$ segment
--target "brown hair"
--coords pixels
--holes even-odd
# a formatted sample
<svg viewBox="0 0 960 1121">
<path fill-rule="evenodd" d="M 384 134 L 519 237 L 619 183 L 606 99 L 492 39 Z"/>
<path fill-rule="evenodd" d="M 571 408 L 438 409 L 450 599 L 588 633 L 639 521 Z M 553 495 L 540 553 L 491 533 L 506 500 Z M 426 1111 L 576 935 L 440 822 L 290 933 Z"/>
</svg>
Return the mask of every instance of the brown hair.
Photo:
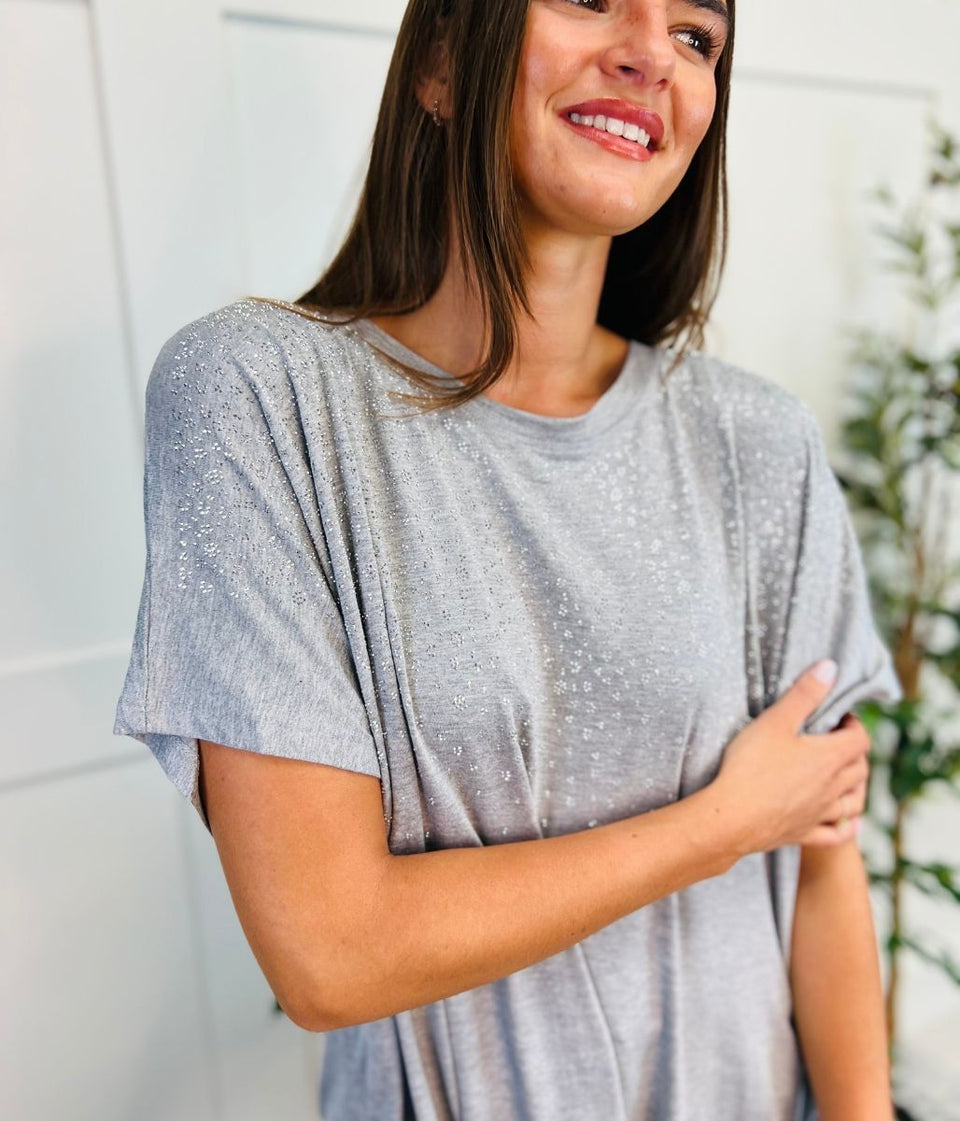
<svg viewBox="0 0 960 1121">
<path fill-rule="evenodd" d="M 493 385 L 507 368 L 516 348 L 518 309 L 530 314 L 523 277 L 528 264 L 507 137 L 530 0 L 410 0 L 401 22 L 379 110 L 368 171 L 352 225 L 338 254 L 315 285 L 292 304 L 263 300 L 327 322 L 352 322 L 361 318 L 410 312 L 425 304 L 439 287 L 446 266 L 451 220 L 468 274 L 474 281 L 488 329 L 489 352 L 477 368 L 458 380 L 443 379 L 394 361 L 406 376 L 429 394 L 398 394 L 427 410 L 460 404 Z M 682 341 L 674 367 L 692 350 L 703 346 L 703 331 L 715 300 L 727 250 L 726 130 L 734 30 L 734 0 L 728 0 L 729 36 L 715 67 L 717 95 L 714 118 L 682 181 L 660 210 L 635 230 L 613 237 L 597 318 L 599 324 L 625 337 L 651 345 Z M 416 97 L 417 85 L 437 59 L 441 43 L 449 61 L 451 119 L 439 129 Z"/>
</svg>

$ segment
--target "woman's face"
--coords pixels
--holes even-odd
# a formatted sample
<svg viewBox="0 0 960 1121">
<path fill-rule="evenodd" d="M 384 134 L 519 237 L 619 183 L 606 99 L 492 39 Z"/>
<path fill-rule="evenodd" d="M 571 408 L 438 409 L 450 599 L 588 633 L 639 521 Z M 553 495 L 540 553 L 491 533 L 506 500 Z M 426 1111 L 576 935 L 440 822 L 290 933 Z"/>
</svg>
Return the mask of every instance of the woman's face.
<svg viewBox="0 0 960 1121">
<path fill-rule="evenodd" d="M 724 0 L 530 0 L 510 128 L 510 144 L 515 175 L 528 217 L 581 235 L 618 235 L 638 227 L 659 210 L 680 183 L 711 123 L 716 103 L 715 68 L 727 34 Z M 579 124 L 569 118 L 572 112 L 580 114 Z M 643 144 L 645 134 L 652 137 L 648 147 Z"/>
</svg>

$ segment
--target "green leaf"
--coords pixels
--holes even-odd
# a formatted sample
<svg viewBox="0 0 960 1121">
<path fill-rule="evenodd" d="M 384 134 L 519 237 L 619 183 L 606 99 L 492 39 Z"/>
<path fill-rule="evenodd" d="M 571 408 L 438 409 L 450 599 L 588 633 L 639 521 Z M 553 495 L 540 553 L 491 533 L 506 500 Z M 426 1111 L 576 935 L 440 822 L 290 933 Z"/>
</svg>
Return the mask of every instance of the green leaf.
<svg viewBox="0 0 960 1121">
<path fill-rule="evenodd" d="M 905 879 L 926 895 L 936 897 L 945 897 L 955 902 L 960 902 L 960 885 L 955 883 L 953 877 L 960 869 L 954 869 L 941 862 L 923 864 L 904 859 L 902 865 Z"/>
<path fill-rule="evenodd" d="M 936 749 L 936 744 L 929 733 L 922 733 L 917 739 L 901 737 L 891 769 L 889 784 L 890 793 L 896 801 L 903 802 L 915 799 L 921 794 L 930 777 L 927 772 L 926 765 L 931 755 Z"/>
<path fill-rule="evenodd" d="M 882 432 L 871 418 L 856 418 L 846 422 L 842 427 L 844 443 L 852 451 L 867 455 L 877 460 L 882 460 L 884 449 L 884 441 Z"/>
</svg>

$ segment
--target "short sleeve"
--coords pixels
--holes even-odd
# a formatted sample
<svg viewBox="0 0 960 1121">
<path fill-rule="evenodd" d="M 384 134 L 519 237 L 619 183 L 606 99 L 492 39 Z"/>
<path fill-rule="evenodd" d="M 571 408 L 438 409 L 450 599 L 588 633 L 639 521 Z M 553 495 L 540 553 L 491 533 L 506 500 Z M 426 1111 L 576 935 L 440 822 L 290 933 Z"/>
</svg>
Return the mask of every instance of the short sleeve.
<svg viewBox="0 0 960 1121">
<path fill-rule="evenodd" d="M 806 668 L 822 658 L 831 657 L 839 664 L 839 674 L 830 694 L 803 726 L 808 735 L 832 731 L 845 713 L 867 698 L 893 704 L 904 696 L 887 645 L 879 632 L 873 616 L 863 558 L 843 490 L 829 462 L 823 436 L 814 414 L 805 403 L 798 401 L 804 465 L 798 474 L 799 504 L 792 518 L 797 524 L 784 538 L 794 549 L 784 558 L 767 557 L 762 578 L 769 584 L 785 581 L 784 589 L 766 597 L 767 609 L 763 622 L 768 657 L 773 661 L 768 679 L 773 686 L 769 704 L 788 690 Z"/>
<path fill-rule="evenodd" d="M 378 755 L 355 673 L 343 620 L 329 577 L 329 559 L 292 394 L 284 389 L 284 354 L 265 332 L 254 341 L 235 336 L 241 325 L 207 319 L 182 330 L 163 347 L 146 387 L 143 501 L 146 542 L 146 565 L 130 660 L 117 708 L 113 732 L 145 743 L 178 790 L 191 801 L 209 831 L 198 793 L 199 738 L 269 755 L 309 760 L 379 777 Z"/>
</svg>

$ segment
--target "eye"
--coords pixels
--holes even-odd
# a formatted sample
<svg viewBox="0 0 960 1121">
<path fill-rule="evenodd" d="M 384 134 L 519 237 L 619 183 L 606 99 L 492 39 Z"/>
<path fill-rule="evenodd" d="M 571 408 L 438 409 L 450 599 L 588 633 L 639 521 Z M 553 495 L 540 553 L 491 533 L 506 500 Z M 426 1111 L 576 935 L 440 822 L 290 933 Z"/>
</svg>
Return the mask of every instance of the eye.
<svg viewBox="0 0 960 1121">
<path fill-rule="evenodd" d="M 693 49 L 699 53 L 706 59 L 711 59 L 722 50 L 722 46 L 718 38 L 712 29 L 706 26 L 693 27 L 680 29 L 677 34 L 688 38 Z"/>
<path fill-rule="evenodd" d="M 588 10 L 598 10 L 602 6 L 603 0 L 568 0 L 566 1 L 576 7 Z"/>
</svg>

